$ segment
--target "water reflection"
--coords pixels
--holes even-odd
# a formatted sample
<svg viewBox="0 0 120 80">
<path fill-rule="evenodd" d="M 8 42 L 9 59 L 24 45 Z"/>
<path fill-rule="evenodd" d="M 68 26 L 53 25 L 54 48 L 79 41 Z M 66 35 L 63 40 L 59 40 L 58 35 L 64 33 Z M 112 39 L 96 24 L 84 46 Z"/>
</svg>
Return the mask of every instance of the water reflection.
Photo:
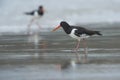
<svg viewBox="0 0 120 80">
<path fill-rule="evenodd" d="M 35 52 L 34 53 L 34 57 L 37 58 L 43 58 L 44 56 L 45 51 L 46 47 L 46 41 L 44 40 L 43 39 L 40 35 L 38 31 L 33 32 L 31 35 L 28 36 L 28 42 L 33 44 Z M 40 52 L 40 50 L 41 50 L 41 51 Z"/>
</svg>

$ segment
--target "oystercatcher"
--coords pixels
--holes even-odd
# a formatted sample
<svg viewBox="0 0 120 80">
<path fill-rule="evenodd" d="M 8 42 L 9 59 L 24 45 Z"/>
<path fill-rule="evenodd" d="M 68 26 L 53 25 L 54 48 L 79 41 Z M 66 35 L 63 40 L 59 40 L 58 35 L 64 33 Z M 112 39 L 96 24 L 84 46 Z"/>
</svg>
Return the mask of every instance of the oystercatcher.
<svg viewBox="0 0 120 80">
<path fill-rule="evenodd" d="M 38 9 L 39 10 L 35 10 L 30 12 L 25 12 L 26 15 L 29 15 L 34 17 L 31 19 L 29 24 L 28 25 L 28 35 L 30 32 L 30 28 L 32 24 L 32 23 L 36 21 L 36 25 L 40 28 L 40 26 L 38 22 L 39 19 L 41 19 L 39 18 L 43 16 L 45 11 L 44 10 L 43 6 L 39 6 Z"/>
<path fill-rule="evenodd" d="M 86 63 L 87 59 L 87 54 L 86 41 L 85 42 L 86 38 L 87 38 L 94 35 L 102 35 L 100 32 L 100 31 L 89 30 L 85 28 L 78 26 L 73 26 L 68 24 L 67 22 L 63 21 L 62 21 L 59 26 L 58 26 L 51 31 L 55 31 L 61 27 L 63 28 L 63 29 L 66 33 L 67 34 L 71 37 L 78 40 L 78 42 L 75 49 L 77 60 L 80 61 L 80 58 L 78 53 L 77 52 L 77 51 L 79 47 L 80 41 L 83 40 L 84 42 L 84 48 L 85 60 Z"/>
</svg>

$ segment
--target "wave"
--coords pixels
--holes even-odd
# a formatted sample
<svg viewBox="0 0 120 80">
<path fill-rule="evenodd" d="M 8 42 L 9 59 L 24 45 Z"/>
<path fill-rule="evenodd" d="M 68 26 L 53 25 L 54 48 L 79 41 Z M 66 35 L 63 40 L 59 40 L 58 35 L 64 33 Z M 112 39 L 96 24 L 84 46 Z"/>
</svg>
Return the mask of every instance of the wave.
<svg viewBox="0 0 120 80">
<path fill-rule="evenodd" d="M 12 4 L 10 1 L 11 0 L 1 0 L 0 3 L 1 1 L 0 10 L 1 8 L 0 14 L 1 12 L 0 19 L 0 25 L 1 26 L 0 29 L 3 31 L 8 31 L 12 30 L 17 31 L 23 30 L 26 28 L 24 27 L 17 27 L 23 25 L 23 26 L 27 25 L 30 19 L 31 18 L 23 14 L 24 12 L 29 11 L 36 9 L 39 5 L 43 5 L 45 8 L 46 12 L 43 18 L 43 19 L 40 20 L 40 24 L 46 28 L 52 28 L 57 25 L 58 25 L 61 20 L 64 20 L 70 23 L 71 24 L 82 23 L 80 24 L 97 23 L 105 23 L 103 22 L 111 23 L 120 22 L 120 18 L 117 17 L 120 17 L 120 8 L 119 10 L 120 4 L 119 6 L 120 2 L 119 0 L 59 0 L 52 0 L 48 2 L 48 0 L 42 0 L 44 1 L 36 0 L 37 1 L 33 0 L 29 1 L 30 0 L 21 1 L 23 0 L 12 0 Z M 15 26 L 14 27 L 9 28 L 9 26 L 10 26 Z M 2 27 L 5 26 L 5 28 Z M 17 26 L 14 25 L 19 25 Z"/>
</svg>

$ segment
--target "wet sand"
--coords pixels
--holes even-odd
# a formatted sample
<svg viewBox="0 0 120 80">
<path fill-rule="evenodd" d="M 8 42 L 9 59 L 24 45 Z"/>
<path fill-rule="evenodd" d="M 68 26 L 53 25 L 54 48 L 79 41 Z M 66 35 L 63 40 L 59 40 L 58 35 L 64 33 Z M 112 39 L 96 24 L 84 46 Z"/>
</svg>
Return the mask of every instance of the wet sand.
<svg viewBox="0 0 120 80">
<path fill-rule="evenodd" d="M 75 46 L 76 42 L 76 40 L 71 39 L 71 38 L 64 33 L 65 32 L 60 31 L 52 33 L 53 32 L 42 32 L 38 34 L 30 36 L 21 33 L 19 34 L 7 34 L 0 35 L 0 80 L 51 80 L 91 80 L 89 79 L 96 80 L 107 80 L 105 79 L 114 80 L 119 80 L 120 78 L 120 40 L 120 32 L 119 34 L 120 28 L 99 28 L 96 30 L 101 30 L 103 34 L 103 36 L 97 36 L 99 37 L 94 36 L 88 39 L 87 38 L 88 50 L 88 61 L 87 63 L 83 63 L 83 45 L 81 41 L 81 43 L 79 51 L 81 59 L 81 63 L 77 64 L 73 66 L 69 65 L 67 68 L 60 70 L 58 69 L 57 65 L 61 64 L 65 64 L 71 60 L 76 60 L 76 58 L 74 52 L 72 51 Z"/>
</svg>

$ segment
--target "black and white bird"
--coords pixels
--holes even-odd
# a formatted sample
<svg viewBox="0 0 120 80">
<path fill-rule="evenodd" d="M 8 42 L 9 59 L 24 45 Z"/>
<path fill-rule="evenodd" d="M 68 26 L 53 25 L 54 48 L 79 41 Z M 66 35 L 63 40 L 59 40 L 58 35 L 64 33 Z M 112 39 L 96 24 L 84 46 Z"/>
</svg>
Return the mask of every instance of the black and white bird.
<svg viewBox="0 0 120 80">
<path fill-rule="evenodd" d="M 78 53 L 77 52 L 77 51 L 79 47 L 81 39 L 82 40 L 84 41 L 84 48 L 85 46 L 84 50 L 85 56 L 85 61 L 87 61 L 87 52 L 86 43 L 85 39 L 91 36 L 96 35 L 102 35 L 100 32 L 100 31 L 89 30 L 85 28 L 78 26 L 73 26 L 68 24 L 67 22 L 63 21 L 62 21 L 59 26 L 58 26 L 51 31 L 55 31 L 61 27 L 63 28 L 63 29 L 66 33 L 67 34 L 71 37 L 78 40 L 78 42 L 75 49 L 77 60 L 80 61 L 80 58 Z"/>
<path fill-rule="evenodd" d="M 38 9 L 30 12 L 25 12 L 26 15 L 28 15 L 32 16 L 32 20 L 31 18 L 29 25 L 28 23 L 28 32 L 27 33 L 29 34 L 31 30 L 32 29 L 30 29 L 33 22 L 35 22 L 38 27 L 41 28 L 38 22 L 39 19 L 43 16 L 45 11 L 43 7 L 44 6 L 39 6 Z"/>
</svg>

